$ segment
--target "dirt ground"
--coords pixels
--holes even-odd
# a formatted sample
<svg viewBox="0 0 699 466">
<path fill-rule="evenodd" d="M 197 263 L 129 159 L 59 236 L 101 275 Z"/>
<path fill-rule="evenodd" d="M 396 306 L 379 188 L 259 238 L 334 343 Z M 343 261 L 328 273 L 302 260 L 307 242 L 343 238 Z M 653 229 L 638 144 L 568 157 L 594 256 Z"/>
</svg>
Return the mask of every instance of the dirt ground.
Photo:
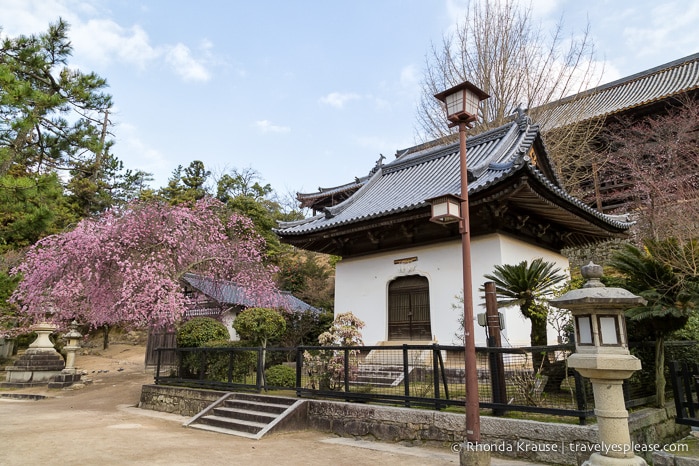
<svg viewBox="0 0 699 466">
<path fill-rule="evenodd" d="M 459 465 L 459 456 L 448 448 L 422 448 L 342 438 L 324 433 L 308 431 L 271 435 L 260 440 L 254 440 L 182 427 L 185 417 L 136 408 L 142 385 L 153 382 L 152 373 L 144 371 L 144 346 L 112 344 L 108 350 L 91 350 L 92 355 L 78 354 L 75 365 L 87 374 L 82 377 L 92 382 L 75 389 L 51 390 L 41 387 L 22 389 L 0 389 L 0 465 L 20 465 L 56 462 L 63 464 L 140 465 L 226 465 L 235 464 L 258 465 L 319 465 L 354 466 L 379 464 L 408 466 L 417 465 Z M 43 395 L 48 398 L 36 401 L 7 398 L 19 394 Z M 492 464 L 525 466 L 523 462 L 494 459 Z"/>
</svg>

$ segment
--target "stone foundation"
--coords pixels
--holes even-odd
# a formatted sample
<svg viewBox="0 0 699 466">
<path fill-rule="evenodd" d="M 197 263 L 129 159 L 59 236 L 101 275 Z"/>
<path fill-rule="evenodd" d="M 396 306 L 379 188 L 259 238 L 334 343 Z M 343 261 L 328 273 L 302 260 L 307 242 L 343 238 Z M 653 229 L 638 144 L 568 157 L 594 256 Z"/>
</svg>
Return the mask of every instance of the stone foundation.
<svg viewBox="0 0 699 466">
<path fill-rule="evenodd" d="M 225 392 L 211 390 L 207 390 L 150 385 L 143 385 L 139 404 L 139 408 L 148 409 L 156 411 L 178 414 L 184 416 L 191 417 L 196 415 L 221 397 Z"/>
<path fill-rule="evenodd" d="M 61 355 L 52 349 L 37 349 L 29 348 L 25 353 L 16 360 L 12 366 L 6 366 L 6 382 L 1 386 L 8 387 L 28 387 L 46 384 L 55 376 L 60 375 L 65 365 L 64 361 Z"/>
<path fill-rule="evenodd" d="M 422 445 L 426 444 L 450 448 L 451 444 L 463 442 L 465 425 L 464 414 L 375 405 L 317 400 L 308 400 L 305 424 L 309 429 L 350 437 L 367 438 L 375 440 Z M 562 465 L 579 465 L 589 458 L 599 439 L 597 425 L 584 426 L 482 416 L 481 421 L 482 448 L 489 448 L 494 455 Z M 153 385 L 144 385 L 138 407 L 188 416 L 194 416 L 222 396 L 225 392 Z M 643 409 L 631 414 L 629 420 L 632 442 L 639 445 L 668 444 L 685 437 L 690 429 L 674 423 L 674 405 L 668 405 L 666 409 Z M 638 452 L 650 463 L 652 452 Z"/>
</svg>

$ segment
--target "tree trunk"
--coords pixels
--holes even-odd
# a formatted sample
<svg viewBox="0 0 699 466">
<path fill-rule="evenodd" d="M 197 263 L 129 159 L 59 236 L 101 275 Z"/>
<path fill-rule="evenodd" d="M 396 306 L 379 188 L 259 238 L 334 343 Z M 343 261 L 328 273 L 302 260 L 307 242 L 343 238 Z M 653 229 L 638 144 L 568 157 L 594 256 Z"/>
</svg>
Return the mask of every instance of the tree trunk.
<svg viewBox="0 0 699 466">
<path fill-rule="evenodd" d="M 104 350 L 108 349 L 109 345 L 109 334 L 110 328 L 108 324 L 104 324 L 106 325 L 103 325 L 103 350 Z"/>
<path fill-rule="evenodd" d="M 664 373 L 664 362 L 665 358 L 664 353 L 664 337 L 661 335 L 656 335 L 655 342 L 655 379 L 656 401 L 656 407 L 660 408 L 664 408 L 665 404 L 665 393 L 666 381 Z"/>
<path fill-rule="evenodd" d="M 540 316 L 532 314 L 530 317 L 531 326 L 530 341 L 531 346 L 547 346 L 547 321 L 545 316 Z M 533 352 L 532 356 L 534 373 L 538 373 L 542 368 L 542 364 L 546 364 L 545 359 L 546 352 Z"/>
<path fill-rule="evenodd" d="M 264 387 L 265 391 L 267 391 L 265 375 L 266 352 L 267 341 L 266 337 L 262 342 L 262 373 L 258 375 L 261 379 L 262 386 Z"/>
</svg>

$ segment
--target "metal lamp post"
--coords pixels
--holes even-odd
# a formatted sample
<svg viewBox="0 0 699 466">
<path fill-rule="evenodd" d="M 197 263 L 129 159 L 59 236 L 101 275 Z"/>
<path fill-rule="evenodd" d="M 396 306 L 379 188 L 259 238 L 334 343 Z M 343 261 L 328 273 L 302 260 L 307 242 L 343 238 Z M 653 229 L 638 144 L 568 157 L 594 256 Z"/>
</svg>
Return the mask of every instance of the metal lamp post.
<svg viewBox="0 0 699 466">
<path fill-rule="evenodd" d="M 467 81 L 434 96 L 445 104 L 450 127 L 459 126 L 460 151 L 460 176 L 461 180 L 460 193 L 460 232 L 462 236 L 462 257 L 463 279 L 464 309 L 464 333 L 466 396 L 466 438 L 469 443 L 478 443 L 480 439 L 480 423 L 478 385 L 474 331 L 470 239 L 468 195 L 468 184 L 466 150 L 466 132 L 472 122 L 476 121 L 480 101 L 490 96 L 471 83 Z M 439 222 L 444 223 L 444 216 L 435 215 L 435 207 L 440 212 L 440 203 L 433 203 L 433 218 L 437 218 Z M 446 203 L 454 202 L 454 196 L 446 196 Z M 445 210 L 450 210 L 448 205 Z"/>
</svg>

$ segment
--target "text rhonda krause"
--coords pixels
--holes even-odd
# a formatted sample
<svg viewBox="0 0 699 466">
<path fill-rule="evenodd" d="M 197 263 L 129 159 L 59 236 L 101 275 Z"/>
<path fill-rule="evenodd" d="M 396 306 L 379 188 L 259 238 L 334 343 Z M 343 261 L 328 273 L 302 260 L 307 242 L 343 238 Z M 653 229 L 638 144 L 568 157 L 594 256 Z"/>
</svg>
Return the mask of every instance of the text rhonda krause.
<svg viewBox="0 0 699 466">
<path fill-rule="evenodd" d="M 456 443 L 452 445 L 452 450 L 457 451 L 471 451 L 506 452 L 559 452 L 563 453 L 567 451 L 586 453 L 600 453 L 605 455 L 617 453 L 645 453 L 657 451 L 674 452 L 688 452 L 689 446 L 685 444 L 670 444 L 666 445 L 658 444 L 604 444 L 592 444 L 571 442 L 547 443 L 534 443 L 517 441 L 517 442 L 483 443 Z"/>
</svg>

